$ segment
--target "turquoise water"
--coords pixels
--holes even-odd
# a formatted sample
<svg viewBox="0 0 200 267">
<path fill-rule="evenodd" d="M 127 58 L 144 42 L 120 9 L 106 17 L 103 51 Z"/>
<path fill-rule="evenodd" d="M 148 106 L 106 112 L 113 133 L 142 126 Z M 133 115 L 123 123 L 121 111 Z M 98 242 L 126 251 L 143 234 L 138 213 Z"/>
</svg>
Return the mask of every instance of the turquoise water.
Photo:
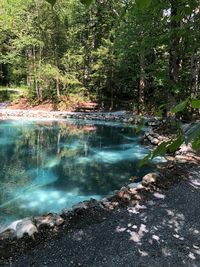
<svg viewBox="0 0 200 267">
<path fill-rule="evenodd" d="M 92 198 L 99 199 L 111 193 L 126 183 L 131 176 L 136 176 L 140 177 L 150 170 L 148 169 L 138 169 L 136 165 L 139 159 L 143 158 L 149 151 L 138 143 L 140 137 L 134 134 L 132 127 L 116 123 L 109 123 L 85 121 L 72 121 L 0 121 L 0 167 L 1 165 L 0 178 L 1 183 L 0 192 L 0 225 L 4 225 L 14 220 L 29 216 L 41 214 L 52 211 L 59 212 L 62 208 L 69 207 L 81 201 Z"/>
</svg>

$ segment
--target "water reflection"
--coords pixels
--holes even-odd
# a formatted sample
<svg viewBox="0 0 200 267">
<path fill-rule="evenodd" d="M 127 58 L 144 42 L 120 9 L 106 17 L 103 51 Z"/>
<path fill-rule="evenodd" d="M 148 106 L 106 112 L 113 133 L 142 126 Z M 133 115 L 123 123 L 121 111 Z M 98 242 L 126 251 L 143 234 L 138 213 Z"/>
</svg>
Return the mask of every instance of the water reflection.
<svg viewBox="0 0 200 267">
<path fill-rule="evenodd" d="M 110 193 L 124 184 L 131 176 L 136 175 L 141 176 L 149 170 L 146 169 L 138 170 L 136 166 L 137 161 L 146 155 L 147 149 L 138 144 L 138 136 L 135 136 L 131 127 L 125 127 L 117 123 L 110 125 L 108 123 L 83 121 L 53 121 L 0 121 L 0 162 L 1 168 L 0 177 L 1 181 L 0 198 L 0 224 L 15 219 L 36 214 L 52 211 L 58 211 L 64 207 L 69 207 L 78 202 L 92 197 L 98 199 Z"/>
</svg>

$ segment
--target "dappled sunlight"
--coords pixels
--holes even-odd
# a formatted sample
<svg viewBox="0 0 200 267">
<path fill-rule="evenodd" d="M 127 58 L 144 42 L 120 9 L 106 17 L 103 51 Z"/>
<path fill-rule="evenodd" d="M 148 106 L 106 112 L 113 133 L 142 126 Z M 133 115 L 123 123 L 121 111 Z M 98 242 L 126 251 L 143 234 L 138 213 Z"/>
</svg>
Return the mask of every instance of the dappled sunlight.
<svg viewBox="0 0 200 267">
<path fill-rule="evenodd" d="M 142 223 L 139 227 L 138 231 L 131 231 L 129 228 L 127 231 L 130 235 L 130 240 L 131 240 L 137 243 L 140 243 L 141 240 L 145 234 L 146 233 L 148 233 L 149 232 L 146 227 L 147 226 L 143 224 Z"/>
<path fill-rule="evenodd" d="M 124 208 L 121 217 L 113 228 L 119 239 L 128 242 L 128 245 L 132 250 L 135 260 L 139 262 L 143 257 L 151 260 L 157 257 L 161 257 L 166 258 L 167 261 L 172 262 L 174 258 L 177 259 L 176 266 L 199 266 L 194 263 L 200 261 L 200 248 L 199 244 L 200 240 L 200 232 L 199 223 L 190 216 L 190 204 L 198 206 L 196 203 L 188 203 L 186 189 L 190 192 L 192 198 L 199 194 L 199 187 L 194 188 L 191 182 L 178 193 L 180 194 L 175 193 L 177 189 L 172 192 L 176 197 L 171 197 L 170 193 L 166 192 L 155 192 L 152 199 L 143 204 L 136 204 L 128 208 Z M 199 181 L 198 175 L 195 176 L 195 181 Z M 197 212 L 194 207 L 193 212 Z"/>
<path fill-rule="evenodd" d="M 195 188 L 198 189 L 200 189 L 200 183 L 199 179 L 195 179 L 191 178 L 190 181 L 190 185 Z"/>
<path fill-rule="evenodd" d="M 92 162 L 103 162 L 112 164 L 118 162 L 127 160 L 128 161 L 137 161 L 143 158 L 147 155 L 148 151 L 148 150 L 139 145 L 128 144 L 125 144 L 117 146 L 115 151 L 112 151 L 111 148 L 113 146 L 110 146 L 110 150 L 108 150 L 104 148 L 106 150 L 101 150 L 97 149 L 92 151 L 92 155 L 85 157 L 78 157 L 77 159 L 77 163 Z"/>
<path fill-rule="evenodd" d="M 52 168 L 60 164 L 60 160 L 62 159 L 56 157 L 54 158 L 47 159 L 47 163 L 45 164 L 45 168 Z"/>
<path fill-rule="evenodd" d="M 82 230 L 78 230 L 80 231 L 77 231 L 73 234 L 72 239 L 74 239 L 76 241 L 81 241 L 84 237 L 84 231 Z"/>
<path fill-rule="evenodd" d="M 159 199 L 164 199 L 166 197 L 164 196 L 166 195 L 156 192 L 152 195 L 155 195 L 153 196 Z"/>
<path fill-rule="evenodd" d="M 147 208 L 146 206 L 137 204 L 133 207 L 128 207 L 128 209 L 127 209 L 129 213 L 133 214 L 137 214 L 140 213 L 140 210 L 143 210 Z"/>
</svg>

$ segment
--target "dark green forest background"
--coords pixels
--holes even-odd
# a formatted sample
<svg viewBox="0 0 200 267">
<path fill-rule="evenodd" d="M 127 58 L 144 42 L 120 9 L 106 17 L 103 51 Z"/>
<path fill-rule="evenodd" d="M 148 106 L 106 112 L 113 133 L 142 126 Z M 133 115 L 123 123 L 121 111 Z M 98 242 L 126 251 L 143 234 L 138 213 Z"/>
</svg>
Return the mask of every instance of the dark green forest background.
<svg viewBox="0 0 200 267">
<path fill-rule="evenodd" d="M 133 0 L 95 0 L 88 8 L 78 0 L 57 0 L 54 6 L 43 0 L 1 0 L 0 5 L 0 85 L 10 87 L 16 86 L 26 88 L 29 100 L 41 102 L 48 100 L 55 102 L 63 108 L 67 108 L 67 101 L 80 99 L 96 101 L 104 108 L 113 109 L 124 107 L 139 111 L 151 111 L 168 110 L 177 103 L 187 98 L 198 98 L 200 93 L 199 86 L 200 56 L 200 13 L 199 0 L 153 0 L 144 8 Z"/>
</svg>

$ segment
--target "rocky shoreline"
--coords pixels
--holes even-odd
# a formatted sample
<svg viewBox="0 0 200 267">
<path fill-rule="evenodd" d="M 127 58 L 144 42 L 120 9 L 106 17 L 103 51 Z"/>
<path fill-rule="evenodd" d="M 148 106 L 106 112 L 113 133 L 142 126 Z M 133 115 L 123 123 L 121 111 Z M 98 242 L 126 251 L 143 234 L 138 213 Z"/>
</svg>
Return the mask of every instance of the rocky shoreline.
<svg viewBox="0 0 200 267">
<path fill-rule="evenodd" d="M 135 183 L 133 182 L 123 187 L 119 191 L 115 191 L 116 194 L 108 198 L 105 198 L 99 201 L 92 199 L 88 201 L 84 201 L 79 203 L 75 205 L 70 209 L 66 209 L 62 210 L 61 214 L 54 213 L 50 213 L 46 215 L 40 216 L 36 216 L 19 220 L 13 222 L 0 233 L 0 240 L 6 240 L 8 241 L 16 239 L 20 239 L 27 235 L 28 236 L 34 238 L 35 234 L 37 235 L 41 229 L 48 228 L 54 228 L 59 226 L 64 223 L 64 219 L 73 214 L 85 210 L 92 208 L 97 207 L 104 209 L 112 210 L 120 205 L 120 202 L 115 200 L 123 199 L 123 201 L 137 200 L 141 199 L 137 196 L 138 190 L 148 186 L 148 184 L 155 183 L 156 179 L 159 177 L 159 173 L 150 173 L 145 175 L 142 179 L 141 183 Z"/>
<path fill-rule="evenodd" d="M 51 120 L 58 119 L 68 119 L 72 118 L 73 119 L 96 120 L 107 121 L 117 121 L 125 123 L 137 123 L 139 118 L 139 116 L 130 112 L 126 111 L 108 112 L 78 112 L 62 111 L 64 112 L 56 111 L 33 110 L 25 110 L 15 109 L 17 110 L 9 109 L 0 109 L 0 120 L 7 120 L 28 119 L 53 119 Z M 160 124 L 162 120 L 159 118 L 151 116 L 144 116 L 141 118 L 145 121 L 144 122 L 151 126 Z"/>
</svg>

